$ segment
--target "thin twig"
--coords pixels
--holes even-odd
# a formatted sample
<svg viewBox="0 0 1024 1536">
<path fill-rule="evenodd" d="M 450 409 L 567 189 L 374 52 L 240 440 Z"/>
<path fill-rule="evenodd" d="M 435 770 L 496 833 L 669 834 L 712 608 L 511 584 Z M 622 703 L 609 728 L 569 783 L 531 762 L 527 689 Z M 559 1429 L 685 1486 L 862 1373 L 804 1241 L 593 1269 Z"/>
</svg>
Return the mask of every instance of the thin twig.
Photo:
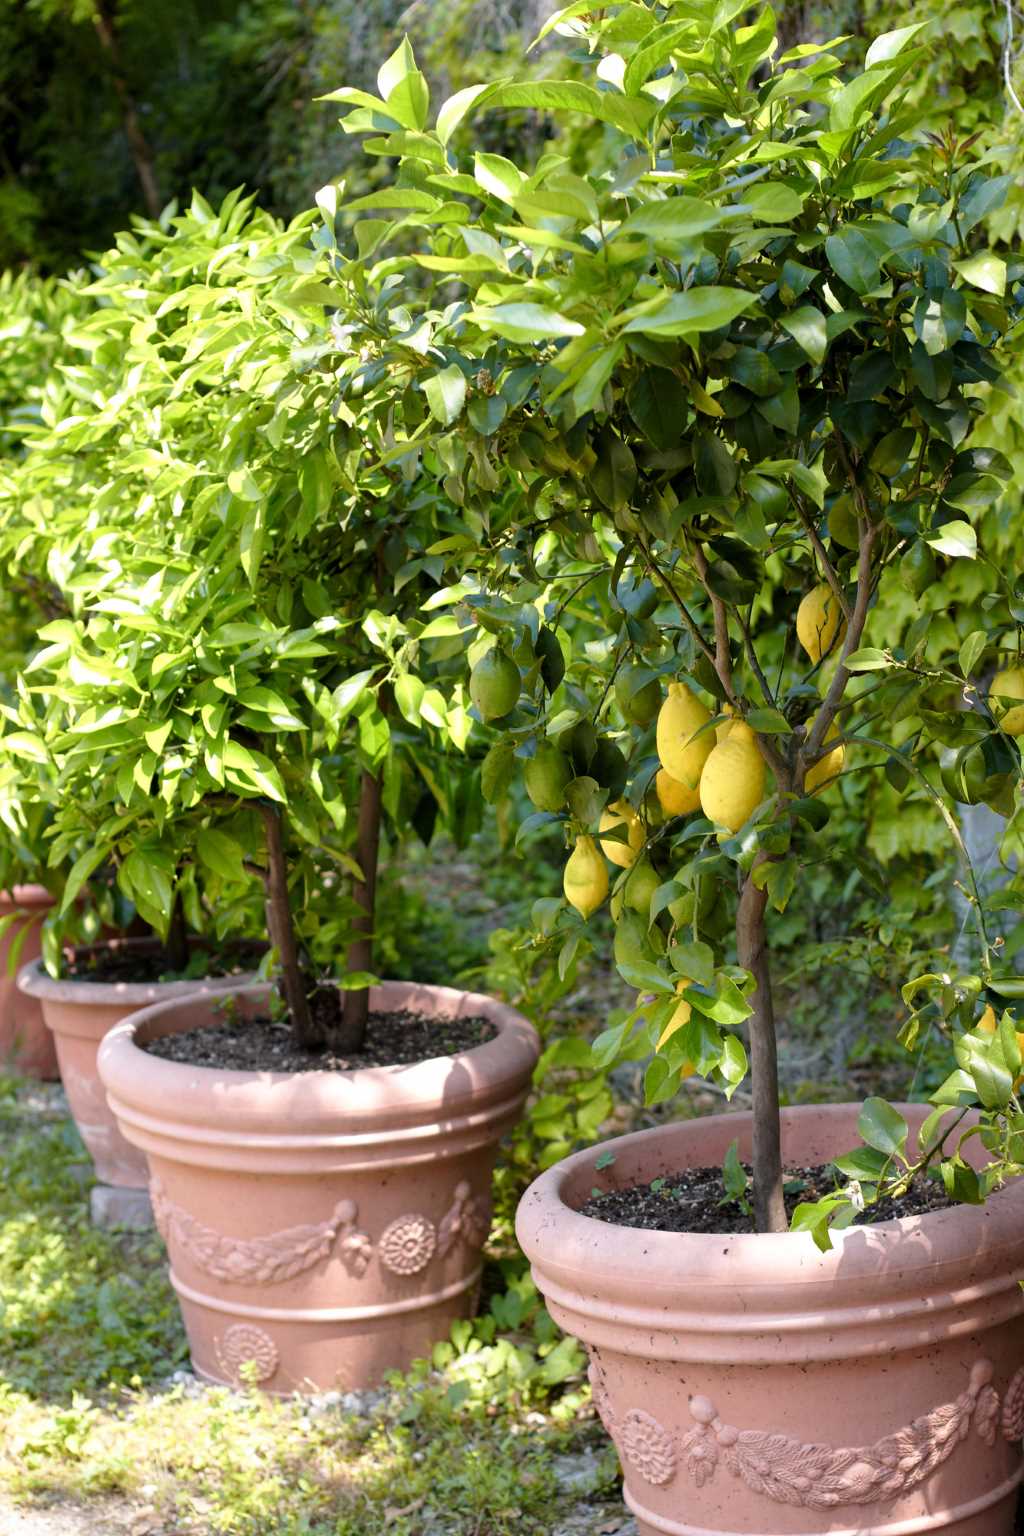
<svg viewBox="0 0 1024 1536">
<path fill-rule="evenodd" d="M 1015 89 L 1012 78 L 1014 43 L 1014 21 L 1012 0 L 1005 0 L 1006 24 L 1006 34 L 1002 54 L 1003 75 L 1008 96 L 1018 113 L 1024 116 L 1024 107 Z"/>
</svg>

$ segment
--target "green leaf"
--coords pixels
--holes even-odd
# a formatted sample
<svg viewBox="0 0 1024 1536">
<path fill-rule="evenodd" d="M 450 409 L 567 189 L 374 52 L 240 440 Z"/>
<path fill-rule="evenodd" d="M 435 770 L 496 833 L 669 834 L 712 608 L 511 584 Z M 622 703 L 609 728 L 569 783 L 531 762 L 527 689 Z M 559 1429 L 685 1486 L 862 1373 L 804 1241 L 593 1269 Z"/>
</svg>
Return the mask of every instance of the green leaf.
<svg viewBox="0 0 1024 1536">
<path fill-rule="evenodd" d="M 779 323 L 793 338 L 806 354 L 814 363 L 819 364 L 824 360 L 828 345 L 826 322 L 825 318 L 818 310 L 811 306 L 803 306 L 793 312 L 780 317 Z"/>
<path fill-rule="evenodd" d="M 465 404 L 467 385 L 465 375 L 455 363 L 424 381 L 423 389 L 432 415 L 444 425 L 450 425 L 459 417 Z"/>
<path fill-rule="evenodd" d="M 729 324 L 757 303 L 757 295 L 733 288 L 707 286 L 672 295 L 653 312 L 637 315 L 626 323 L 622 330 L 657 336 L 679 336 L 712 331 Z"/>
<path fill-rule="evenodd" d="M 871 1097 L 865 1101 L 857 1121 L 857 1130 L 863 1141 L 869 1146 L 890 1157 L 895 1157 L 905 1162 L 905 1151 L 909 1130 L 907 1123 L 899 1113 L 884 1100 L 878 1097 Z"/>
<path fill-rule="evenodd" d="M 892 657 L 885 651 L 870 647 L 863 647 L 853 652 L 847 659 L 845 664 L 847 669 L 852 672 L 862 672 L 887 669 L 893 665 Z"/>
<path fill-rule="evenodd" d="M 988 635 L 986 631 L 976 630 L 969 635 L 962 644 L 959 651 L 959 662 L 962 674 L 965 678 L 969 678 L 974 671 L 985 650 L 988 643 Z"/>
<path fill-rule="evenodd" d="M 227 834 L 215 828 L 201 828 L 196 835 L 196 852 L 201 862 L 213 873 L 230 882 L 242 882 L 246 877 L 243 866 L 244 852 L 240 844 Z"/>
<path fill-rule="evenodd" d="M 58 916 L 64 916 L 70 909 L 86 882 L 107 856 L 109 850 L 104 846 L 88 849 L 76 859 L 69 873 L 58 912 Z"/>
<path fill-rule="evenodd" d="M 663 201 L 646 203 L 629 214 L 619 227 L 618 234 L 645 234 L 661 240 L 676 241 L 691 240 L 705 232 L 717 228 L 726 221 L 727 212 L 697 199 L 685 196 L 672 196 Z"/>
<path fill-rule="evenodd" d="M 865 68 L 869 69 L 893 59 L 904 49 L 906 45 L 927 23 L 917 22 L 912 24 L 880 34 L 870 43 L 865 55 Z"/>
<path fill-rule="evenodd" d="M 539 343 L 554 338 L 579 336 L 584 334 L 584 326 L 553 310 L 532 302 L 518 302 L 498 305 L 492 308 L 473 308 L 468 317 L 483 330 L 493 332 L 510 340 Z"/>
<path fill-rule="evenodd" d="M 235 782 L 240 778 L 245 786 L 280 803 L 286 803 L 287 798 L 278 771 L 267 757 L 260 753 L 252 751 L 233 739 L 229 739 L 225 745 L 223 755 L 224 767 L 230 771 L 229 777 Z"/>
<path fill-rule="evenodd" d="M 492 804 L 500 800 L 511 783 L 515 775 L 515 764 L 514 749 L 511 743 L 498 741 L 491 746 L 481 766 L 481 790 L 488 803 Z"/>
<path fill-rule="evenodd" d="M 657 449 L 665 451 L 679 443 L 686 425 L 688 400 L 686 390 L 678 377 L 666 369 L 648 368 L 641 373 L 629 389 L 627 403 L 630 414 L 637 426 Z"/>
<path fill-rule="evenodd" d="M 1007 271 L 1005 262 L 988 251 L 953 263 L 955 270 L 972 286 L 999 297 L 1005 295 Z"/>
<path fill-rule="evenodd" d="M 954 521 L 946 524 L 936 533 L 927 537 L 926 542 L 934 549 L 950 557 L 974 559 L 977 554 L 977 535 L 972 525 L 962 521 Z"/>
<path fill-rule="evenodd" d="M 779 710 L 771 707 L 762 707 L 750 711 L 745 718 L 752 729 L 761 734 L 792 734 L 792 727 Z"/>
<path fill-rule="evenodd" d="M 847 226 L 836 234 L 828 237 L 825 244 L 827 258 L 841 279 L 856 293 L 865 294 L 877 287 L 880 275 L 880 263 L 875 248 L 862 231 L 852 226 Z"/>
<path fill-rule="evenodd" d="M 701 942 L 671 944 L 668 951 L 668 958 L 677 974 L 689 981 L 708 988 L 714 987 L 714 954 L 710 946 Z"/>
<path fill-rule="evenodd" d="M 617 966 L 618 971 L 627 984 L 642 993 L 672 994 L 675 989 L 673 980 L 662 971 L 652 964 L 639 961 L 627 961 Z"/>
</svg>

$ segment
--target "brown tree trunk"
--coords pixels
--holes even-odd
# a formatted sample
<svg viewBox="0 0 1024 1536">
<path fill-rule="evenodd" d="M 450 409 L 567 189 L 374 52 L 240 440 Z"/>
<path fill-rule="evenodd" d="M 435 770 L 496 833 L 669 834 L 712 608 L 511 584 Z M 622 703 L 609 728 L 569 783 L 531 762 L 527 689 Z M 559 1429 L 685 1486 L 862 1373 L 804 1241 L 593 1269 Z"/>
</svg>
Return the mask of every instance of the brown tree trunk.
<svg viewBox="0 0 1024 1536">
<path fill-rule="evenodd" d="M 187 967 L 189 959 L 189 948 L 181 895 L 176 893 L 174 900 L 166 947 L 168 961 L 172 970 L 178 972 L 183 972 Z"/>
<path fill-rule="evenodd" d="M 309 1050 L 318 1048 L 322 1043 L 312 1019 L 308 1001 L 306 982 L 299 960 L 289 898 L 286 862 L 283 843 L 282 815 L 277 806 L 262 802 L 259 807 L 264 822 L 268 863 L 266 887 L 266 914 L 270 941 L 277 953 L 281 972 L 281 988 L 290 1013 L 292 1032 L 298 1045 Z"/>
<path fill-rule="evenodd" d="M 142 129 L 137 105 L 123 71 L 116 22 L 116 8 L 112 0 L 95 0 L 93 20 L 100 43 L 109 58 L 112 80 L 120 105 L 124 132 L 140 183 L 147 212 L 153 219 L 159 215 L 163 206 L 155 174 L 153 153 Z"/>
<path fill-rule="evenodd" d="M 374 917 L 381 820 L 381 779 L 365 769 L 361 781 L 356 856 L 363 878 L 354 885 L 353 896 L 362 913 L 354 922 L 355 937 L 347 951 L 346 970 L 368 972 L 372 970 Z M 331 1040 L 332 1047 L 341 1054 L 358 1052 L 364 1043 L 369 1010 L 369 989 L 363 988 L 345 992 L 343 1017 L 337 1038 Z"/>
<path fill-rule="evenodd" d="M 767 894 L 755 885 L 752 870 L 746 876 L 737 910 L 736 927 L 738 961 L 755 979 L 755 988 L 750 1000 L 754 1010 L 748 1022 L 753 1098 L 753 1199 L 756 1229 L 761 1232 L 783 1232 L 788 1228 L 783 1198 L 777 1045 L 768 959 L 766 920 Z"/>
</svg>

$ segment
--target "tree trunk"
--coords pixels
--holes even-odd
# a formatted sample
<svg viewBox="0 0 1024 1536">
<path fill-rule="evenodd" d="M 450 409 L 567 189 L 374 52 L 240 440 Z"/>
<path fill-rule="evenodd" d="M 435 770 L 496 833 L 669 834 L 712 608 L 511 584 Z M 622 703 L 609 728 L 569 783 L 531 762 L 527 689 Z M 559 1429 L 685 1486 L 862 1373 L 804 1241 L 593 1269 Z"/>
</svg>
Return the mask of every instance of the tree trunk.
<svg viewBox="0 0 1024 1536">
<path fill-rule="evenodd" d="M 270 940 L 277 953 L 281 971 L 281 988 L 289 1010 L 293 1035 L 298 1045 L 311 1051 L 323 1044 L 311 1018 L 305 978 L 299 961 L 288 891 L 287 866 L 284 852 L 281 811 L 271 803 L 261 803 L 259 807 L 264 822 L 268 862 L 266 889 L 266 915 Z"/>
<path fill-rule="evenodd" d="M 789 1229 L 783 1199 L 777 1046 L 768 960 L 766 921 L 767 892 L 755 886 L 752 869 L 744 881 L 736 919 L 738 961 L 755 979 L 755 988 L 750 1000 L 754 1010 L 748 1022 L 753 1096 L 753 1199 L 756 1228 L 760 1232 L 781 1232 Z"/>
<path fill-rule="evenodd" d="M 189 947 L 182 903 L 180 894 L 175 894 L 166 947 L 168 961 L 171 969 L 176 972 L 185 972 L 189 961 Z"/>
<path fill-rule="evenodd" d="M 374 917 L 381 820 L 381 780 L 365 769 L 362 775 L 357 836 L 356 857 L 363 879 L 355 884 L 353 893 L 355 901 L 362 910 L 353 925 L 356 935 L 347 952 L 346 970 L 368 972 L 372 970 Z M 343 1017 L 337 1037 L 331 1040 L 332 1047 L 341 1054 L 357 1053 L 364 1044 L 369 1008 L 369 989 L 363 988 L 345 992 Z"/>
<path fill-rule="evenodd" d="M 123 71 L 116 22 L 115 7 L 111 0 L 94 0 L 95 9 L 93 19 L 99 40 L 110 61 L 112 82 L 120 104 L 125 135 L 141 187 L 146 208 L 151 217 L 158 218 L 163 205 L 155 174 L 153 152 L 142 130 L 137 105 Z"/>
</svg>

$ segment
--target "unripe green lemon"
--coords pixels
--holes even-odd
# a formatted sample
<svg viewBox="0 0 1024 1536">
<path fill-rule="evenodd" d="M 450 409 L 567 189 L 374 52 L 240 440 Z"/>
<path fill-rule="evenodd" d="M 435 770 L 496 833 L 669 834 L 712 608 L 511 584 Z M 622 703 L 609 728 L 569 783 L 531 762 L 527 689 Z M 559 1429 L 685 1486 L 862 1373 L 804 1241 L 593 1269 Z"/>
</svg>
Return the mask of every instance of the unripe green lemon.
<svg viewBox="0 0 1024 1536">
<path fill-rule="evenodd" d="M 937 572 L 935 555 L 930 547 L 923 539 L 918 539 L 906 552 L 901 559 L 899 569 L 900 580 L 904 586 L 915 598 L 919 598 L 935 581 Z"/>
<path fill-rule="evenodd" d="M 586 921 L 601 905 L 608 894 L 609 882 L 606 863 L 591 837 L 582 835 L 576 841 L 575 847 L 565 866 L 563 877 L 563 889 L 566 898 Z"/>
<path fill-rule="evenodd" d="M 539 811 L 558 812 L 564 807 L 566 787 L 574 775 L 568 757 L 548 738 L 538 743 L 534 756 L 526 762 L 524 769 L 524 783 L 530 800 Z"/>
<path fill-rule="evenodd" d="M 470 696 L 483 721 L 492 721 L 504 717 L 514 708 L 519 698 L 521 683 L 519 670 L 513 661 L 496 647 L 492 647 L 481 657 L 472 670 L 469 680 Z"/>
<path fill-rule="evenodd" d="M 622 912 L 616 923 L 613 950 L 615 962 L 619 965 L 652 960 L 653 951 L 648 939 L 648 927 L 640 916 L 632 912 Z"/>
<path fill-rule="evenodd" d="M 842 493 L 836 500 L 828 514 L 828 523 L 829 535 L 833 542 L 847 549 L 857 549 L 859 544 L 858 514 L 855 499 L 850 491 Z"/>
<path fill-rule="evenodd" d="M 641 859 L 632 866 L 625 886 L 624 897 L 626 906 L 646 920 L 649 916 L 651 899 L 662 882 L 657 873 L 647 859 Z"/>
<path fill-rule="evenodd" d="M 637 687 L 637 677 L 648 669 L 633 666 L 622 669 L 616 681 L 616 698 L 623 716 L 628 722 L 641 726 L 649 725 L 657 716 L 662 700 L 661 688 L 657 678 L 651 678 Z"/>
</svg>

